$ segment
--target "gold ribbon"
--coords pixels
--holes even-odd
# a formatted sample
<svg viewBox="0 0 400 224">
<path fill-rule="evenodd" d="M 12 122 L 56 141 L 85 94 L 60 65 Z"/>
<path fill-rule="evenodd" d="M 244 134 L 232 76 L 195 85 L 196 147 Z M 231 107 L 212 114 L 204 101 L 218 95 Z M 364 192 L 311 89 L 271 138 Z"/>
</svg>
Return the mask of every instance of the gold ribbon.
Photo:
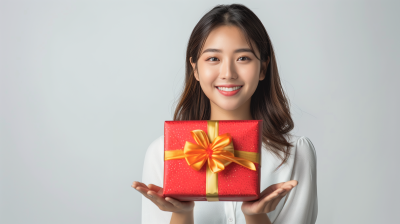
<svg viewBox="0 0 400 224">
<path fill-rule="evenodd" d="M 185 159 L 189 166 L 198 171 L 199 171 L 207 160 L 208 165 L 206 168 L 206 195 L 207 201 L 219 201 L 218 196 L 218 173 L 225 169 L 226 166 L 233 162 L 252 170 L 256 170 L 254 163 L 259 163 L 260 161 L 259 153 L 249 152 L 234 150 L 231 136 L 229 133 L 218 135 L 218 121 L 207 121 L 207 129 L 208 135 L 202 130 L 194 130 L 190 132 L 197 144 L 186 141 L 185 145 L 183 150 L 173 150 L 165 151 L 165 160 Z"/>
</svg>

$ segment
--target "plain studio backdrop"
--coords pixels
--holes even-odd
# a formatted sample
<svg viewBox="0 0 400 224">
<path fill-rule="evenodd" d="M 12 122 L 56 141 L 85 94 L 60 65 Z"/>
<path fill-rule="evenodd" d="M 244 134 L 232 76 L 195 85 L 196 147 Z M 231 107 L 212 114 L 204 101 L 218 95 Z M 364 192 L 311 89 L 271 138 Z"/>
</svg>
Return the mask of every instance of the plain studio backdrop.
<svg viewBox="0 0 400 224">
<path fill-rule="evenodd" d="M 186 46 L 192 30 L 202 16 L 218 4 L 236 3 L 228 1 L 82 1 L 0 1 L 0 224 L 35 224 L 138 223 L 141 218 L 141 196 L 130 186 L 134 180 L 141 180 L 144 155 L 150 143 L 163 134 L 163 121 L 172 119 L 174 103 L 182 89 Z M 400 152 L 398 141 L 400 120 L 399 89 L 400 15 L 400 3 L 393 1 L 347 1 L 239 1 L 254 11 L 264 24 L 273 44 L 283 85 L 289 97 L 295 125 L 294 134 L 309 137 L 315 146 L 317 157 L 318 213 L 317 224 L 394 223 L 398 220 L 399 181 L 398 177 Z"/>
</svg>

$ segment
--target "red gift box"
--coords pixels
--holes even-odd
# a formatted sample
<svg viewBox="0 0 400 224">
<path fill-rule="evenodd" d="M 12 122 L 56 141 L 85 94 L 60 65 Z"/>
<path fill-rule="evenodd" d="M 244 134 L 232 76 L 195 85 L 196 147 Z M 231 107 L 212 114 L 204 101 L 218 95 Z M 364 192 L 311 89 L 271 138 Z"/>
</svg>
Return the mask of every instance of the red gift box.
<svg viewBox="0 0 400 224">
<path fill-rule="evenodd" d="M 171 197 L 181 201 L 250 201 L 258 199 L 260 194 L 260 169 L 262 124 L 262 120 L 224 120 L 218 121 L 196 120 L 190 121 L 165 121 L 164 130 L 164 172 L 163 195 L 166 197 Z"/>
</svg>

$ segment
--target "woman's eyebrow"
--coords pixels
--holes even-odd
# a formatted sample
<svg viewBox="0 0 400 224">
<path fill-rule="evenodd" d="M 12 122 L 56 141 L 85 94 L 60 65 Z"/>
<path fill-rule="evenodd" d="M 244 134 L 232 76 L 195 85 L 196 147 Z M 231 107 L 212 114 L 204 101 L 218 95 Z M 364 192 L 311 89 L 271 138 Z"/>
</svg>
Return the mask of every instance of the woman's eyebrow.
<svg viewBox="0 0 400 224">
<path fill-rule="evenodd" d="M 222 50 L 213 48 L 209 48 L 205 50 L 202 53 L 202 54 L 208 52 L 213 52 L 222 53 Z M 233 52 L 235 53 L 244 52 L 248 52 L 253 53 L 251 49 L 247 48 L 240 48 L 242 49 L 237 49 Z"/>
</svg>

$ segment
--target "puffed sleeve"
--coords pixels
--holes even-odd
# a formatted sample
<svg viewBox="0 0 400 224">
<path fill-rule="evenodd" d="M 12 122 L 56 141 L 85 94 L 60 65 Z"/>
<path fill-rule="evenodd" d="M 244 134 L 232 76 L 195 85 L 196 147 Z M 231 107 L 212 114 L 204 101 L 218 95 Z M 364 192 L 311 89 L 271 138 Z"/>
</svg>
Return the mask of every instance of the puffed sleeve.
<svg viewBox="0 0 400 224">
<path fill-rule="evenodd" d="M 289 223 L 310 224 L 315 224 L 317 217 L 318 211 L 317 188 L 317 175 L 316 168 L 317 162 L 315 149 L 310 139 L 306 137 L 302 136 L 296 142 L 295 158 L 291 177 L 290 180 L 297 180 L 298 184 L 286 197 L 286 201 L 278 217 L 274 222 L 274 224 L 285 224 Z"/>
<path fill-rule="evenodd" d="M 164 137 L 162 136 L 151 143 L 146 152 L 144 162 L 142 178 L 142 182 L 146 184 L 154 184 L 161 187 L 163 186 L 164 159 Z M 161 211 L 153 202 L 146 198 L 147 197 L 142 196 L 142 224 L 169 224 L 172 214 L 173 213 L 169 212 Z"/>
</svg>

